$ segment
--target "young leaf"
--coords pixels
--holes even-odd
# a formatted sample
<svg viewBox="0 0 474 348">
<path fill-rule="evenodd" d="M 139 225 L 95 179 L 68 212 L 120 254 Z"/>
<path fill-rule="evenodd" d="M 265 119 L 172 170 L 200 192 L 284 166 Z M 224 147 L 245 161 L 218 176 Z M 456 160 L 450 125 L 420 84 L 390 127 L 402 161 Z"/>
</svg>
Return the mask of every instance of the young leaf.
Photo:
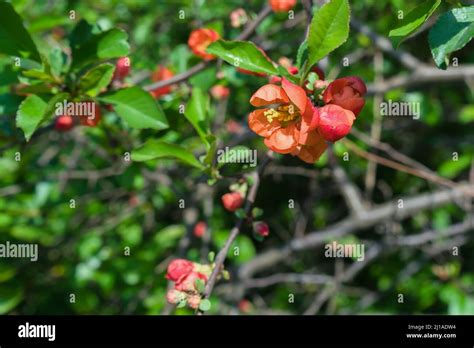
<svg viewBox="0 0 474 348">
<path fill-rule="evenodd" d="M 474 34 L 474 6 L 469 7 L 456 8 L 447 12 L 440 16 L 435 24 L 430 30 L 428 39 L 433 58 L 438 68 L 447 69 L 449 54 L 462 48 L 471 40 Z"/>
<path fill-rule="evenodd" d="M 309 68 L 331 52 L 343 44 L 348 39 L 349 30 L 350 8 L 347 0 L 332 0 L 323 6 L 313 17 L 310 27 L 308 39 L 309 61 Z"/>
<path fill-rule="evenodd" d="M 196 279 L 195 282 L 195 286 L 196 290 L 200 293 L 203 293 L 205 288 L 205 284 L 203 280 L 201 279 Z"/>
<path fill-rule="evenodd" d="M 155 139 L 150 139 L 141 147 L 137 149 L 132 152 L 132 160 L 140 162 L 158 158 L 176 158 L 190 165 L 199 169 L 203 169 L 204 167 L 195 157 L 192 153 L 180 146 L 163 142 Z"/>
<path fill-rule="evenodd" d="M 90 39 L 80 45 L 76 48 L 73 47 L 73 59 L 72 68 L 81 68 L 88 64 L 104 60 L 126 56 L 129 52 L 130 47 L 127 40 L 128 36 L 124 31 L 114 28 L 99 34 L 95 34 L 90 37 Z"/>
<path fill-rule="evenodd" d="M 244 41 L 231 41 L 217 40 L 207 47 L 206 52 L 213 54 L 224 60 L 233 66 L 254 72 L 275 75 L 277 74 L 277 70 L 269 60 L 252 42 Z"/>
<path fill-rule="evenodd" d="M 3 1 L 0 4 L 0 52 L 8 55 L 27 58 L 41 63 L 41 58 L 37 48 L 30 35 L 23 25 L 21 17 L 16 12 L 11 4 Z"/>
<path fill-rule="evenodd" d="M 18 110 L 16 120 L 17 126 L 23 130 L 26 139 L 28 142 L 32 135 L 42 120 L 45 111 L 48 103 L 41 98 L 35 95 L 30 95 L 22 102 Z"/>
<path fill-rule="evenodd" d="M 211 306 L 211 302 L 207 299 L 202 299 L 204 300 L 201 300 L 199 307 L 200 310 L 204 312 L 210 310 Z"/>
<path fill-rule="evenodd" d="M 31 137 L 41 123 L 46 120 L 49 120 L 54 113 L 56 107 L 56 103 L 66 99 L 68 95 L 67 93 L 62 93 L 56 95 L 47 101 L 35 95 L 28 96 L 21 104 L 18 110 L 16 120 L 17 126 L 23 130 L 26 140 L 29 141 Z"/>
<path fill-rule="evenodd" d="M 115 69 L 114 65 L 107 63 L 99 65 L 90 70 L 84 75 L 80 79 L 78 84 L 79 90 L 88 95 L 94 97 L 98 95 L 103 89 L 107 87 L 111 80 Z"/>
<path fill-rule="evenodd" d="M 409 12 L 400 22 L 396 28 L 392 29 L 389 33 L 389 37 L 391 37 L 392 42 L 395 47 L 399 46 L 402 41 L 410 34 L 420 27 L 433 13 L 441 3 L 441 0 L 427 0 L 422 3 Z"/>
<path fill-rule="evenodd" d="M 139 87 L 131 87 L 129 88 L 121 89 L 99 98 L 102 101 L 106 103 L 113 104 L 116 112 L 120 116 L 127 122 L 130 127 L 141 129 L 149 128 L 161 130 L 162 129 L 168 128 L 168 122 L 162 110 L 150 94 Z"/>
<path fill-rule="evenodd" d="M 193 88 L 192 94 L 191 98 L 186 107 L 184 115 L 196 130 L 200 138 L 201 138 L 208 148 L 211 146 L 206 136 L 209 134 L 209 121 L 207 115 L 209 108 L 209 95 L 198 88 Z"/>
<path fill-rule="evenodd" d="M 299 68 L 297 69 L 301 69 L 304 61 L 305 59 L 303 58 L 307 57 L 308 45 L 307 39 L 305 39 L 299 47 L 297 53 L 297 55 L 296 66 Z"/>
</svg>

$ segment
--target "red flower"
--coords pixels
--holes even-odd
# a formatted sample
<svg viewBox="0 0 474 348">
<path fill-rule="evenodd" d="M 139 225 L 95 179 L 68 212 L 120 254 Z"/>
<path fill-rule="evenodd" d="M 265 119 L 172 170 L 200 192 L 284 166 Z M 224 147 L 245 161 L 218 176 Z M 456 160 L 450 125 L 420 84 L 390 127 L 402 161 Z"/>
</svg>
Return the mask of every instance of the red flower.
<svg viewBox="0 0 474 348">
<path fill-rule="evenodd" d="M 205 282 L 207 281 L 207 277 L 203 274 L 198 272 L 192 272 L 186 275 L 181 276 L 176 282 L 175 285 L 175 289 L 180 291 L 191 292 L 196 292 L 197 290 L 195 286 L 195 283 L 197 279 L 201 279 Z"/>
<path fill-rule="evenodd" d="M 216 85 L 212 87 L 210 92 L 213 98 L 220 100 L 227 98 L 229 96 L 230 92 L 229 88 L 221 85 Z"/>
<path fill-rule="evenodd" d="M 188 44 L 194 54 L 206 60 L 211 60 L 215 58 L 215 56 L 206 52 L 207 47 L 213 42 L 219 39 L 221 37 L 215 30 L 202 28 L 193 31 L 190 36 L 188 40 Z"/>
<path fill-rule="evenodd" d="M 274 12 L 287 12 L 292 9 L 295 5 L 296 4 L 296 0 L 269 0 L 269 3 L 271 7 Z"/>
<path fill-rule="evenodd" d="M 293 84 L 284 78 L 282 78 L 282 87 L 271 84 L 264 85 L 251 96 L 250 102 L 253 106 L 265 108 L 255 110 L 250 114 L 248 120 L 250 129 L 259 135 L 265 138 L 264 142 L 267 147 L 275 152 L 297 156 L 304 161 L 310 163 L 314 163 L 322 154 L 326 150 L 327 146 L 317 129 L 319 122 L 319 114 L 316 108 L 312 105 L 311 101 L 307 96 L 303 88 Z"/>
<path fill-rule="evenodd" d="M 340 139 L 348 134 L 355 119 L 355 116 L 353 112 L 345 109 L 337 105 L 332 104 L 328 104 L 319 109 L 320 121 L 319 127 L 320 133 L 326 141 L 334 142 Z"/>
<path fill-rule="evenodd" d="M 206 233 L 208 225 L 203 221 L 199 221 L 194 227 L 194 228 L 193 232 L 196 237 L 200 238 Z"/>
<path fill-rule="evenodd" d="M 56 130 L 64 132 L 67 131 L 71 130 L 74 126 L 74 121 L 72 117 L 67 115 L 63 115 L 58 117 L 57 117 L 55 122 L 55 126 L 54 126 Z"/>
<path fill-rule="evenodd" d="M 158 65 L 157 69 L 152 73 L 151 78 L 152 81 L 155 82 L 167 80 L 174 76 L 174 74 L 172 71 L 161 65 Z M 166 87 L 157 88 L 153 90 L 150 91 L 150 94 L 156 99 L 171 92 L 172 86 L 164 86 Z"/>
<path fill-rule="evenodd" d="M 226 210 L 233 212 L 240 208 L 243 204 L 244 203 L 244 199 L 240 193 L 236 192 L 233 192 L 225 194 L 222 197 L 222 202 Z"/>
<path fill-rule="evenodd" d="M 123 57 L 118 59 L 116 63 L 116 67 L 114 73 L 113 80 L 117 80 L 121 81 L 122 80 L 128 75 L 130 71 L 130 67 L 131 63 L 129 58 L 127 57 Z"/>
<path fill-rule="evenodd" d="M 95 127 L 100 122 L 101 118 L 101 113 L 99 105 L 95 102 L 89 101 L 88 104 L 93 103 L 94 111 L 94 115 L 88 116 L 89 115 L 80 116 L 79 119 L 81 124 L 85 126 L 91 127 Z"/>
<path fill-rule="evenodd" d="M 194 268 L 194 264 L 190 261 L 183 259 L 174 259 L 168 266 L 166 277 L 166 279 L 174 281 L 177 281 L 183 277 L 187 276 L 188 275 L 192 272 Z"/>
<path fill-rule="evenodd" d="M 365 102 L 363 97 L 367 91 L 365 84 L 360 78 L 354 76 L 350 76 L 334 80 L 329 86 L 328 86 L 323 95 L 323 101 L 327 104 L 333 104 L 338 105 L 345 109 L 350 110 L 357 116 L 363 107 Z"/>
<path fill-rule="evenodd" d="M 270 232 L 268 224 L 263 221 L 257 221 L 253 223 L 253 228 L 255 233 L 263 237 L 267 237 L 268 236 Z"/>
</svg>

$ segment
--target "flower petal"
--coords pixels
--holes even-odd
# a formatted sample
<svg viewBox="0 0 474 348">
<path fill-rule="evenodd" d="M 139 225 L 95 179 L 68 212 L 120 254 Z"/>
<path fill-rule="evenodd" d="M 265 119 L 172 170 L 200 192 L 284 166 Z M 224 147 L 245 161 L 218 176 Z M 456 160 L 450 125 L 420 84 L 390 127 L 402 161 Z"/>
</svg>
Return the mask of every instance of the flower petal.
<svg viewBox="0 0 474 348">
<path fill-rule="evenodd" d="M 285 128 L 280 128 L 274 131 L 269 137 L 264 140 L 265 145 L 270 149 L 276 152 L 284 154 L 291 153 L 295 149 L 298 144 L 299 131 L 297 129 L 295 123 Z"/>
<path fill-rule="evenodd" d="M 282 80 L 282 87 L 284 91 L 289 98 L 292 103 L 298 108 L 301 113 L 304 113 L 306 109 L 308 100 L 307 96 L 303 88 L 294 84 L 293 84 L 283 77 Z"/>
<path fill-rule="evenodd" d="M 317 132 L 312 132 L 311 140 L 308 142 L 312 145 L 303 145 L 297 155 L 299 158 L 308 163 L 312 163 L 316 162 L 325 151 L 327 149 L 327 145 L 321 135 Z"/>
<path fill-rule="evenodd" d="M 276 129 L 280 128 L 280 123 L 275 120 L 270 123 L 265 116 L 264 112 L 269 109 L 258 109 L 249 114 L 248 121 L 249 128 L 254 132 L 259 135 L 265 137 L 269 137 Z"/>
<path fill-rule="evenodd" d="M 289 103 L 289 98 L 281 87 L 276 85 L 270 84 L 266 84 L 258 89 L 252 96 L 249 102 L 254 106 L 258 107 L 265 106 L 278 103 L 285 104 Z"/>
</svg>

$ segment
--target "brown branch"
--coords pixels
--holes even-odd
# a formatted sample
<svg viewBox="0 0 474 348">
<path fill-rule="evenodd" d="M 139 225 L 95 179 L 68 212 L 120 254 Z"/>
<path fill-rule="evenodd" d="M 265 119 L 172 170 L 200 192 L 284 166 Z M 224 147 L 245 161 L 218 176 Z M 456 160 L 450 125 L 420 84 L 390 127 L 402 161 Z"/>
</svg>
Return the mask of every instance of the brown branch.
<svg viewBox="0 0 474 348">
<path fill-rule="evenodd" d="M 236 224 L 232 229 L 228 238 L 223 247 L 216 256 L 214 268 L 212 273 L 207 283 L 203 294 L 203 298 L 209 298 L 212 292 L 218 277 L 223 269 L 223 266 L 231 245 L 239 233 L 245 221 L 250 214 L 252 208 L 256 198 L 262 175 L 266 167 L 272 158 L 272 152 L 269 151 L 263 162 L 259 166 L 252 174 L 253 183 L 247 195 L 244 208 L 245 213 L 245 217 L 239 219 Z"/>
<path fill-rule="evenodd" d="M 368 228 L 392 218 L 402 219 L 410 217 L 425 209 L 434 209 L 462 198 L 465 198 L 465 192 L 472 189 L 469 184 L 461 184 L 456 189 L 445 189 L 429 193 L 421 194 L 414 196 L 402 197 L 404 208 L 398 208 L 398 200 L 392 201 L 376 206 L 361 217 L 357 217 L 351 216 L 335 224 L 329 226 L 319 231 L 315 231 L 308 234 L 301 238 L 293 239 L 282 247 L 268 250 L 262 253 L 249 262 L 241 266 L 239 270 L 239 278 L 242 280 L 248 279 L 254 274 L 285 260 L 293 253 L 315 248 L 334 238 L 340 238 L 351 233 Z"/>
</svg>

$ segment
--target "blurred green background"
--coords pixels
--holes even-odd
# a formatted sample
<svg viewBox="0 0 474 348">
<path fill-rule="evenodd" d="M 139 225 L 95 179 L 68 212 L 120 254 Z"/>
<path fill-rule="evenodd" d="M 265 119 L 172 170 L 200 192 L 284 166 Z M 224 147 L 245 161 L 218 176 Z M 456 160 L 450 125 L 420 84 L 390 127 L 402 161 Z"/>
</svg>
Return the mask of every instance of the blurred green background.
<svg viewBox="0 0 474 348">
<path fill-rule="evenodd" d="M 96 128 L 81 128 L 65 135 L 47 131 L 25 145 L 22 133 L 15 125 L 15 113 L 23 98 L 12 93 L 12 86 L 20 83 L 18 68 L 12 66 L 12 57 L 0 56 L 0 242 L 39 243 L 39 260 L 0 259 L 0 314 L 160 314 L 164 311 L 167 285 L 164 275 L 169 260 L 178 256 L 197 261 L 205 260 L 208 250 L 218 251 L 236 220 L 220 203 L 220 195 L 227 191 L 232 179 L 222 179 L 208 191 L 207 176 L 169 159 L 124 165 L 122 156 L 150 138 L 162 138 L 199 152 L 201 145 L 191 126 L 178 112 L 179 105 L 187 101 L 190 88 L 197 86 L 206 90 L 218 82 L 226 84 L 231 90 L 224 120 L 234 120 L 246 126 L 250 97 L 267 79 L 239 74 L 228 64 L 220 65 L 224 78 L 219 81 L 215 64 L 159 100 L 170 123 L 170 130 L 158 131 L 129 129 L 114 113 L 103 110 L 103 122 Z M 160 63 L 178 74 L 199 62 L 186 46 L 189 33 L 199 27 L 212 27 L 227 39 L 234 39 L 242 29 L 230 27 L 229 13 L 242 6 L 250 17 L 256 17 L 264 1 L 148 1 L 128 0 L 106 1 L 36 1 L 18 0 L 13 2 L 39 46 L 66 48 L 67 35 L 80 18 L 105 28 L 118 27 L 128 32 L 131 45 L 132 74 L 127 81 L 132 85 L 140 72 L 153 70 Z M 382 257 L 368 266 L 333 298 L 331 313 L 431 313 L 474 314 L 474 244 L 471 236 L 461 248 L 459 257 L 452 257 L 446 252 L 431 256 L 419 248 L 401 250 Z M 391 90 L 382 97 L 396 101 L 417 101 L 421 103 L 421 118 L 383 118 L 381 139 L 402 153 L 422 163 L 444 177 L 457 181 L 467 180 L 474 152 L 474 86 L 470 80 L 427 84 L 416 88 Z M 328 161 L 327 154 L 312 167 L 290 156 L 278 157 L 278 167 L 303 167 L 318 174 L 317 178 L 269 173 L 265 176 L 257 200 L 273 233 L 263 242 L 254 241 L 248 228 L 236 240 L 241 256 L 229 258 L 226 266 L 234 276 L 237 269 L 263 251 L 283 245 L 294 237 L 297 218 L 303 213 L 308 217 L 306 232 L 322 229 L 344 218 L 348 212 L 334 182 L 327 173 Z M 247 289 L 243 297 L 253 304 L 249 313 L 302 314 L 324 286 L 314 284 L 278 283 L 262 288 Z M 296 24 L 288 23 L 286 14 L 267 16 L 252 38 L 276 61 L 283 56 L 294 58 L 306 28 L 303 7 L 299 2 L 295 8 Z M 351 29 L 349 40 L 330 56 L 325 74 L 330 77 L 358 75 L 368 84 L 374 80 L 374 56 L 376 49 L 368 37 Z M 372 197 L 374 204 L 437 189 L 436 184 L 379 165 Z M 385 37 L 396 22 L 398 9 L 406 11 L 416 5 L 417 1 L 394 0 L 386 1 L 351 1 L 352 15 Z M 416 214 L 413 218 L 394 222 L 401 234 L 416 234 L 427 229 L 442 230 L 465 219 L 467 212 L 454 203 Z M 299 253 L 284 265 L 277 264 L 261 273 L 262 277 L 277 273 L 334 272 L 334 259 L 323 259 L 321 249 Z M 339 162 L 354 183 L 363 190 L 368 161 L 352 154 L 349 162 Z M 401 45 L 419 59 L 433 66 L 427 40 L 427 30 Z M 238 301 L 228 300 L 217 291 L 212 298 L 212 313 L 224 314 L 238 312 Z M 373 99 L 371 95 L 354 126 L 369 136 L 373 122 Z M 410 73 L 397 61 L 384 56 L 382 73 L 386 78 Z M 191 236 L 193 220 L 206 220 L 210 228 L 209 241 Z M 381 239 L 375 227 L 349 237 L 353 241 Z M 469 46 L 455 54 L 461 64 L 474 63 L 474 50 Z M 264 154 L 263 139 L 254 137 L 244 140 L 243 144 Z M 221 123 L 217 133 L 224 144 L 232 143 L 235 137 Z M 397 277 L 412 262 L 418 267 L 415 273 L 402 280 Z M 341 66 L 342 59 L 355 51 L 359 59 L 346 67 Z M 374 293 L 377 299 L 366 306 L 360 304 L 361 297 Z M 188 234 L 191 244 L 184 250 L 180 249 L 179 242 Z M 335 146 L 336 155 L 341 156 L 348 149 L 341 143 Z M 288 209 L 288 199 L 295 200 L 302 209 Z M 405 303 L 401 306 L 396 300 L 398 293 L 405 293 Z M 185 308 L 171 311 L 178 314 L 192 314 L 191 310 Z M 362 148 L 370 148 L 354 136 L 348 136 Z M 76 21 L 68 19 L 70 9 L 76 10 Z M 179 209 L 179 199 L 185 199 L 187 209 Z M 288 293 L 295 294 L 295 303 L 288 303 Z M 179 10 L 185 10 L 185 20 L 178 20 Z M 303 207 L 311 189 L 313 199 Z M 452 161 L 453 152 L 459 153 L 459 161 Z M 14 160 L 17 152 L 21 152 L 21 161 Z M 130 247 L 130 256 L 123 255 L 126 247 Z M 75 303 L 70 303 L 70 294 L 75 294 Z M 143 86 L 150 81 L 138 79 Z M 187 224 L 185 214 L 192 215 Z M 72 199 L 76 208 L 69 207 Z"/>
</svg>

